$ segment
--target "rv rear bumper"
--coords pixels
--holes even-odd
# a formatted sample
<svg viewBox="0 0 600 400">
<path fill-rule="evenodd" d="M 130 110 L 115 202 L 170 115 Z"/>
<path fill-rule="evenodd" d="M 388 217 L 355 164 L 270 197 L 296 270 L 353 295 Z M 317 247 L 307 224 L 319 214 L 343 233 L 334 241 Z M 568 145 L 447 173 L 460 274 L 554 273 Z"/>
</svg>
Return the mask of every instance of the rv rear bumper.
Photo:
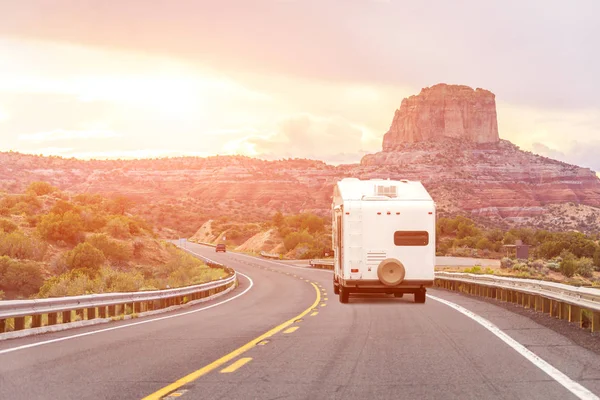
<svg viewBox="0 0 600 400">
<path fill-rule="evenodd" d="M 377 280 L 343 280 L 342 282 L 343 286 L 349 289 L 353 292 L 380 293 L 383 292 L 409 292 L 427 287 L 432 287 L 434 282 L 433 280 L 403 280 L 400 284 L 393 286 L 388 286 Z"/>
</svg>

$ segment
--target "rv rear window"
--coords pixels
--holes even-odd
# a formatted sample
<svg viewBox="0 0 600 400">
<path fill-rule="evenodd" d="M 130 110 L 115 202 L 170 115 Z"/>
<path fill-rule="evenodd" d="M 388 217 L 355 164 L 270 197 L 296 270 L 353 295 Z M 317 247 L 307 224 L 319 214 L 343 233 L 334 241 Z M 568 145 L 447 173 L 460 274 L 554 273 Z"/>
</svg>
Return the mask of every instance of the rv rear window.
<svg viewBox="0 0 600 400">
<path fill-rule="evenodd" d="M 424 246 L 428 245 L 429 241 L 429 236 L 427 231 L 396 231 L 394 234 L 394 241 L 395 245 L 400 246 Z"/>
</svg>

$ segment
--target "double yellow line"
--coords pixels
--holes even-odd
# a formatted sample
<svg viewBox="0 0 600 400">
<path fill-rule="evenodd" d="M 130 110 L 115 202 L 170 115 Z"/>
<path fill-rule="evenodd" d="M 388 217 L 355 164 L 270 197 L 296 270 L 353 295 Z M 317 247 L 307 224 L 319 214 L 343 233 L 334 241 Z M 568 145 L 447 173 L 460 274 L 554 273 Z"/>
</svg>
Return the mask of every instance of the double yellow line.
<svg viewBox="0 0 600 400">
<path fill-rule="evenodd" d="M 172 392 L 214 370 L 249 350 L 265 339 L 281 331 L 291 325 L 297 320 L 303 317 L 313 310 L 319 303 L 321 299 L 320 289 L 315 284 L 311 282 L 311 284 L 314 288 L 316 293 L 316 299 L 312 305 L 300 314 L 294 317 L 254 339 L 228 354 L 209 364 L 201 368 L 149 395 L 143 398 L 143 400 L 157 400 L 162 398 Z"/>
</svg>

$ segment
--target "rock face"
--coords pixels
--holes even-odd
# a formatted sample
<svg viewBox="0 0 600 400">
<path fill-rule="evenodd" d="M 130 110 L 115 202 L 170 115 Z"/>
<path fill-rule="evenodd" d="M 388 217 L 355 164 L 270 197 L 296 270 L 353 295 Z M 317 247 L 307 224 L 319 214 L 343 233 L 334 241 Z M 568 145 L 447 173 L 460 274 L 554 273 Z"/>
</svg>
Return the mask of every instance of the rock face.
<svg viewBox="0 0 600 400">
<path fill-rule="evenodd" d="M 422 89 L 421 93 L 404 99 L 401 104 L 400 109 L 396 110 L 390 129 L 384 136 L 383 145 L 383 151 L 395 151 L 401 144 L 437 140 L 444 137 L 465 139 L 475 143 L 496 143 L 499 139 L 495 99 L 495 95 L 490 91 L 478 88 L 474 90 L 468 86 L 439 84 L 431 87 Z"/>
</svg>

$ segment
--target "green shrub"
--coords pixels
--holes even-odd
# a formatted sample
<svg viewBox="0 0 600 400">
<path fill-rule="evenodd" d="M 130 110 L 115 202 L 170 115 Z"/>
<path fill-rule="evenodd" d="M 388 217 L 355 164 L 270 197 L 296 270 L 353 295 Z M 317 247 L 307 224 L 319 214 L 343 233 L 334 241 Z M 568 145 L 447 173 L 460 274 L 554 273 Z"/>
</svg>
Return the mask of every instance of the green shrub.
<svg viewBox="0 0 600 400">
<path fill-rule="evenodd" d="M 515 271 L 523 271 L 528 272 L 529 270 L 529 269 L 528 265 L 524 263 L 518 262 L 512 266 L 512 270 Z"/>
<path fill-rule="evenodd" d="M 577 262 L 577 268 L 576 272 L 581 276 L 586 278 L 590 278 L 593 277 L 593 273 L 594 269 L 593 261 L 592 259 L 587 257 L 582 257 L 584 258 L 580 258 Z"/>
<path fill-rule="evenodd" d="M 73 250 L 66 253 L 65 258 L 67 268 L 71 270 L 83 270 L 91 276 L 95 275 L 104 264 L 106 259 L 103 253 L 88 242 L 78 244 Z"/>
<path fill-rule="evenodd" d="M 561 254 L 562 260 L 560 264 L 560 272 L 566 277 L 573 277 L 577 270 L 578 265 L 577 260 L 573 254 L 565 250 Z"/>
<path fill-rule="evenodd" d="M 75 244 L 83 240 L 83 222 L 80 215 L 72 211 L 67 211 L 63 214 L 51 213 L 43 216 L 37 226 L 37 230 L 41 237 L 50 241 L 59 241 L 61 240 L 68 243 Z"/>
<path fill-rule="evenodd" d="M 121 264 L 128 262 L 133 258 L 133 249 L 125 243 L 120 243 L 115 240 L 110 238 L 104 234 L 94 234 L 86 239 L 86 241 L 96 248 L 100 250 L 109 261 Z"/>
<path fill-rule="evenodd" d="M 16 293 L 16 297 L 28 297 L 36 293 L 42 285 L 43 279 L 41 267 L 38 263 L 30 261 L 22 261 L 14 260 L 6 256 L 0 256 L 0 290 L 5 292 Z"/>
<path fill-rule="evenodd" d="M 546 264 L 546 268 L 550 269 L 549 270 L 557 272 L 560 271 L 560 263 L 554 262 L 549 262 L 547 263 Z"/>
<path fill-rule="evenodd" d="M 545 267 L 545 263 L 543 260 L 539 259 L 529 263 L 530 267 L 534 269 L 539 271 L 543 269 Z"/>
<path fill-rule="evenodd" d="M 471 268 L 467 268 L 462 271 L 466 273 L 481 274 L 482 272 L 481 267 L 480 265 L 476 265 Z"/>
<path fill-rule="evenodd" d="M 514 262 L 515 261 L 510 258 L 506 257 L 503 257 L 501 260 L 501 268 L 506 269 L 506 268 L 510 268 L 513 266 Z"/>
<path fill-rule="evenodd" d="M 309 233 L 305 231 L 300 232 L 292 232 L 287 235 L 283 240 L 286 250 L 290 251 L 294 249 L 301 243 L 305 243 L 309 244 L 313 242 L 313 236 Z"/>
<path fill-rule="evenodd" d="M 8 256 L 12 258 L 38 260 L 38 261 L 42 260 L 46 252 L 47 244 L 34 238 L 31 238 L 19 231 L 14 231 L 8 234 L 0 232 L 0 256 Z"/>
<path fill-rule="evenodd" d="M 127 239 L 131 237 L 131 233 L 130 229 L 129 222 L 126 217 L 118 216 L 119 217 L 114 217 L 109 220 L 106 225 L 106 231 L 112 236 L 116 238 L 123 239 Z"/>
</svg>

